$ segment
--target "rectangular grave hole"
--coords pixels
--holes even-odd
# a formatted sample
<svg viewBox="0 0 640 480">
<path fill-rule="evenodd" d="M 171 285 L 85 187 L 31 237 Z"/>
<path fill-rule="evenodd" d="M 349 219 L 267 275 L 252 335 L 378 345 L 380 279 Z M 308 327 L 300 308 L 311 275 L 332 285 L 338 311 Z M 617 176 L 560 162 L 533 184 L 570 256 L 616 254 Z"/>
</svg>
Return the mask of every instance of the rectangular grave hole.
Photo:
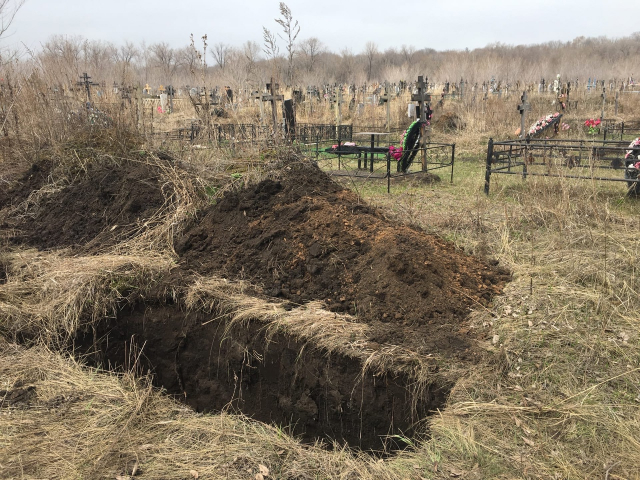
<svg viewBox="0 0 640 480">
<path fill-rule="evenodd" d="M 335 353 L 329 354 L 278 332 L 267 339 L 263 324 L 255 322 L 234 326 L 227 331 L 221 322 L 206 323 L 211 317 L 198 312 L 185 312 L 175 305 L 139 305 L 123 309 L 116 318 L 100 322 L 96 335 L 91 331 L 79 335 L 75 343 L 76 355 L 84 356 L 94 366 L 118 370 L 131 369 L 135 361 L 140 372 L 153 371 L 154 383 L 199 412 L 238 411 L 259 421 L 278 425 L 309 444 L 321 439 L 329 449 L 334 441 L 356 449 L 383 455 L 406 448 L 414 437 L 423 437 L 426 433 L 424 419 L 433 411 L 443 408 L 451 388 L 448 384 L 432 384 L 418 392 L 411 390 L 416 383 L 403 374 L 361 374 L 362 366 L 358 359 Z"/>
</svg>

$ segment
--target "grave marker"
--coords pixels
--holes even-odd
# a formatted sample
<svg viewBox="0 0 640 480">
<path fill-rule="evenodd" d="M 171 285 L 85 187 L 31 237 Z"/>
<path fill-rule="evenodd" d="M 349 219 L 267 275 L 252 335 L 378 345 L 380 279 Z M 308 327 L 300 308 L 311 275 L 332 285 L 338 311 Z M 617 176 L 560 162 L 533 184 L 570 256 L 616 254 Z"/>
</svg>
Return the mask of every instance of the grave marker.
<svg viewBox="0 0 640 480">
<path fill-rule="evenodd" d="M 80 75 L 81 81 L 76 83 L 79 86 L 84 86 L 86 90 L 87 96 L 87 100 L 90 104 L 91 102 L 91 91 L 90 87 L 93 86 L 99 86 L 99 84 L 94 82 L 90 82 L 91 79 L 85 71 L 81 77 Z"/>
<path fill-rule="evenodd" d="M 417 93 L 412 95 L 410 100 L 418 102 L 419 112 L 421 121 L 426 121 L 427 112 L 426 114 L 425 102 L 428 106 L 431 99 L 431 95 L 427 93 L 425 81 L 423 80 L 423 76 L 419 76 L 417 84 L 416 83 Z"/>
<path fill-rule="evenodd" d="M 391 89 L 388 82 L 385 81 L 384 95 L 380 96 L 380 101 L 385 104 L 386 108 L 386 121 L 387 131 L 390 132 L 390 111 Z"/>
<path fill-rule="evenodd" d="M 531 111 L 531 106 L 528 101 L 528 97 L 526 91 L 524 91 L 521 97 L 521 103 L 517 107 L 518 111 L 521 115 L 520 138 L 525 138 L 525 132 L 526 112 Z"/>
<path fill-rule="evenodd" d="M 336 105 L 336 125 L 341 125 L 341 106 L 343 103 L 342 88 L 338 86 L 334 87 L 334 92 L 331 97 L 331 101 Z"/>
<path fill-rule="evenodd" d="M 270 82 L 266 86 L 269 93 L 261 95 L 261 101 L 267 101 L 271 103 L 273 125 L 274 129 L 274 134 L 278 129 L 278 125 L 276 111 L 276 101 L 283 101 L 285 96 L 276 94 L 279 88 L 279 84 L 275 84 L 273 77 L 271 77 Z"/>
</svg>

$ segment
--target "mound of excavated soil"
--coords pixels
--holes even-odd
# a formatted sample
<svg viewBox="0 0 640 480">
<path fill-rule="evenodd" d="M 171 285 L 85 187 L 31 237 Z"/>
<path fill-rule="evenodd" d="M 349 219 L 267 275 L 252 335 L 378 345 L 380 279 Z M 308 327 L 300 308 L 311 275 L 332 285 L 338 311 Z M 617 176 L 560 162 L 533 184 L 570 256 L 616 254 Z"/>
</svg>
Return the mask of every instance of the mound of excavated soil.
<svg viewBox="0 0 640 480">
<path fill-rule="evenodd" d="M 97 162 L 89 163 L 85 172 L 79 174 L 77 180 L 52 194 L 44 195 L 33 209 L 33 214 L 5 219 L 5 228 L 10 227 L 17 232 L 12 240 L 15 243 L 24 243 L 44 249 L 51 248 L 82 246 L 100 236 L 96 244 L 100 246 L 110 245 L 124 239 L 162 207 L 165 201 L 162 189 L 163 181 L 158 167 L 145 162 L 125 161 L 117 164 L 112 162 Z M 29 172 L 13 191 L 5 194 L 4 205 L 15 204 L 26 199 L 31 191 L 41 187 L 44 183 L 39 167 L 34 166 L 36 172 Z"/>
<path fill-rule="evenodd" d="M 488 303 L 492 296 L 500 293 L 509 276 L 507 271 L 465 254 L 449 242 L 410 227 L 389 221 L 378 212 L 363 204 L 355 194 L 339 186 L 315 166 L 298 165 L 286 169 L 279 180 L 266 180 L 247 189 L 228 195 L 205 212 L 202 220 L 192 226 L 176 244 L 176 251 L 181 255 L 183 267 L 204 274 L 217 274 L 233 279 L 245 279 L 261 287 L 265 294 L 300 304 L 313 300 L 324 300 L 332 311 L 354 314 L 359 321 L 371 324 L 374 334 L 371 341 L 401 345 L 426 353 L 438 352 L 466 356 L 473 336 L 463 322 L 471 308 Z"/>
</svg>

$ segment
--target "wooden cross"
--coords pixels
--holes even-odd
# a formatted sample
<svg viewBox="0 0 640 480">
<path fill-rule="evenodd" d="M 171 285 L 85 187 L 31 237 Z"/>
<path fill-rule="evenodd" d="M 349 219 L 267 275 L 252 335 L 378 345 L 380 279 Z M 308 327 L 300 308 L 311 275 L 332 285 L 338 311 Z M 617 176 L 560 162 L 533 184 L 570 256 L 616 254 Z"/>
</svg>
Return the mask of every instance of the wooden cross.
<svg viewBox="0 0 640 480">
<path fill-rule="evenodd" d="M 384 90 L 384 94 L 380 98 L 380 102 L 385 103 L 386 107 L 386 118 L 387 132 L 390 128 L 390 113 L 391 89 L 389 83 L 385 80 Z"/>
<path fill-rule="evenodd" d="M 76 83 L 79 86 L 84 86 L 86 90 L 88 102 L 91 103 L 91 91 L 90 87 L 93 86 L 98 86 L 99 84 L 94 82 L 90 82 L 91 79 L 85 71 L 81 77 L 80 75 L 81 81 Z"/>
<path fill-rule="evenodd" d="M 341 126 L 341 105 L 343 104 L 342 87 L 340 86 L 335 86 L 334 94 L 332 95 L 331 100 L 336 106 L 336 124 Z"/>
<path fill-rule="evenodd" d="M 261 95 L 261 101 L 267 101 L 271 102 L 272 116 L 273 124 L 274 128 L 274 132 L 276 132 L 278 123 L 277 121 L 276 106 L 276 101 L 283 101 L 285 96 L 276 94 L 279 88 L 279 84 L 275 84 L 273 77 L 271 77 L 270 82 L 265 86 L 270 93 Z"/>
<path fill-rule="evenodd" d="M 423 80 L 423 76 L 419 76 L 417 84 L 417 94 L 412 94 L 411 99 L 413 101 L 417 101 L 419 106 L 420 114 L 420 121 L 426 121 L 426 112 L 425 103 L 428 105 L 431 100 L 431 95 L 427 94 L 426 89 L 425 81 Z"/>
<path fill-rule="evenodd" d="M 521 116 L 520 138 L 525 138 L 525 124 L 526 112 L 530 111 L 531 106 L 528 102 L 528 97 L 526 91 L 524 91 L 521 97 L 521 103 L 516 107 Z"/>
</svg>

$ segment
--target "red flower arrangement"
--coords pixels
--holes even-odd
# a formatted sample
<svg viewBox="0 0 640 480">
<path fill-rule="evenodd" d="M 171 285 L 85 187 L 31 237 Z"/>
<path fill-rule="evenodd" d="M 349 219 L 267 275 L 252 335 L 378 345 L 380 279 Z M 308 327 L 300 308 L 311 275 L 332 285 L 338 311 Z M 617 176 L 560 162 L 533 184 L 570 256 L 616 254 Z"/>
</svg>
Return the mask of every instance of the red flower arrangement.
<svg viewBox="0 0 640 480">
<path fill-rule="evenodd" d="M 588 129 L 587 133 L 590 135 L 595 135 L 599 132 L 599 128 L 598 128 L 601 123 L 601 119 L 587 119 L 584 124 Z"/>
</svg>

